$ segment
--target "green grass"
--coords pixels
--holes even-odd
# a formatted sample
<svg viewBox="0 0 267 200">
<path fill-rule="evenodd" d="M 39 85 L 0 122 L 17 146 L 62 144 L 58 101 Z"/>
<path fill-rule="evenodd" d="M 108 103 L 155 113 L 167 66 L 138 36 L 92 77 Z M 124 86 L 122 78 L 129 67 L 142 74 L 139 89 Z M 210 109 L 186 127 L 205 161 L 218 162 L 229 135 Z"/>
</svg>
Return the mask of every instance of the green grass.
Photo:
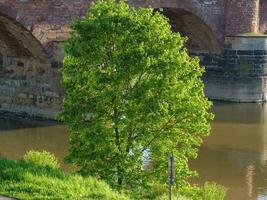
<svg viewBox="0 0 267 200">
<path fill-rule="evenodd" d="M 203 198 L 205 200 L 224 200 L 226 196 L 227 190 L 226 188 L 222 186 L 215 183 L 211 183 L 207 182 L 207 184 L 206 182 L 203 188 L 203 195 L 204 193 Z"/>
<path fill-rule="evenodd" d="M 57 169 L 47 166 L 42 166 L 22 160 L 18 161 L 14 161 L 3 158 L 0 158 L 0 194 L 23 200 L 38 199 L 44 199 L 65 200 L 69 199 L 73 200 L 78 199 L 83 199 L 124 200 L 130 199 L 126 196 L 118 193 L 114 191 L 105 183 L 92 178 L 84 178 L 78 175 L 69 174 Z"/>
<path fill-rule="evenodd" d="M 111 189 L 105 182 L 91 178 L 85 178 L 79 175 L 75 174 L 66 173 L 59 169 L 59 165 L 55 156 L 47 152 L 39 152 L 29 151 L 21 160 L 15 161 L 0 157 L 0 194 L 11 197 L 23 200 L 39 199 L 42 200 L 50 199 L 55 200 L 74 200 L 79 199 L 102 200 L 127 200 L 131 199 L 129 196 L 133 199 L 144 200 L 152 199 L 159 200 L 168 200 L 168 186 L 157 183 L 153 183 L 152 189 L 146 192 L 141 190 L 136 193 L 129 191 L 128 196 L 125 194 L 121 194 Z M 223 187 L 214 183 L 206 183 L 203 188 L 189 189 L 193 200 L 224 200 L 226 195 L 226 188 Z M 174 200 L 190 200 L 192 199 L 179 196 L 177 192 L 174 191 Z"/>
<path fill-rule="evenodd" d="M 50 167 L 54 169 L 60 169 L 60 165 L 57 159 L 54 155 L 50 153 L 45 151 L 41 152 L 35 151 L 30 151 L 25 155 L 24 155 L 22 159 L 27 162 L 35 165 L 44 166 Z"/>
<path fill-rule="evenodd" d="M 173 199 L 176 200 L 224 200 L 226 196 L 227 192 L 227 188 L 224 187 L 215 183 L 206 182 L 203 187 L 199 187 L 195 185 L 193 187 L 192 185 L 181 190 L 184 196 L 179 195 L 177 188 L 174 188 L 173 193 Z M 139 194 L 141 196 L 135 196 L 134 200 L 135 199 L 143 199 L 164 200 L 169 200 L 169 189 L 168 185 L 162 185 L 156 182 L 154 182 L 150 191 L 145 194 L 140 194 L 140 191 Z"/>
</svg>

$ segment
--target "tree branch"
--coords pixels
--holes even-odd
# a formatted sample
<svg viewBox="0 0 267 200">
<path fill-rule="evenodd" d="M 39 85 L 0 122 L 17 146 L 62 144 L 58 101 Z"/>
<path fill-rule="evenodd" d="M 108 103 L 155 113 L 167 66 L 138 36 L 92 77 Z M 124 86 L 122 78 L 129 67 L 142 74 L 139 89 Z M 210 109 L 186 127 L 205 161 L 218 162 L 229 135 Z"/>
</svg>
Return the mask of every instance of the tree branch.
<svg viewBox="0 0 267 200">
<path fill-rule="evenodd" d="M 155 134 L 154 137 L 143 147 L 141 152 L 143 153 L 147 148 L 147 147 L 151 145 L 154 140 L 159 137 L 162 131 L 167 129 L 171 128 L 177 124 L 179 120 L 177 119 L 173 122 L 175 123 L 173 123 L 169 125 L 169 124 L 172 119 L 171 117 L 158 131 L 154 131 L 152 132 L 157 132 L 156 136 Z"/>
</svg>

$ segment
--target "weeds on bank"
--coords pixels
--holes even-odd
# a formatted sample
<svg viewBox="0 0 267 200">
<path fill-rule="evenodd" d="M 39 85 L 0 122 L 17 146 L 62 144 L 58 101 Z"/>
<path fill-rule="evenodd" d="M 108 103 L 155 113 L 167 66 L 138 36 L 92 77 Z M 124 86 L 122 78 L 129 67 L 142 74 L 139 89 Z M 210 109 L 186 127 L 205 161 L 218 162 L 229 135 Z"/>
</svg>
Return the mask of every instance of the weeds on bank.
<svg viewBox="0 0 267 200">
<path fill-rule="evenodd" d="M 124 194 L 114 191 L 104 182 L 91 177 L 85 178 L 79 175 L 75 174 L 66 173 L 59 169 L 60 166 L 55 156 L 47 152 L 37 152 L 31 151 L 18 161 L 11 160 L 1 157 L 0 158 L 0 194 L 23 200 L 34 199 L 62 199 L 67 200 L 69 199 L 74 200 L 78 199 L 103 200 L 118 200 L 143 199 L 168 200 L 168 186 L 154 183 L 150 192 L 146 193 L 142 191 L 138 191 L 138 194 L 129 193 L 129 195 Z M 187 195 L 192 196 L 192 198 L 186 198 L 179 195 L 176 190 L 172 199 L 177 200 L 224 200 L 227 190 L 222 186 L 212 183 L 206 183 L 202 189 L 195 187 L 195 190 L 189 187 Z"/>
</svg>

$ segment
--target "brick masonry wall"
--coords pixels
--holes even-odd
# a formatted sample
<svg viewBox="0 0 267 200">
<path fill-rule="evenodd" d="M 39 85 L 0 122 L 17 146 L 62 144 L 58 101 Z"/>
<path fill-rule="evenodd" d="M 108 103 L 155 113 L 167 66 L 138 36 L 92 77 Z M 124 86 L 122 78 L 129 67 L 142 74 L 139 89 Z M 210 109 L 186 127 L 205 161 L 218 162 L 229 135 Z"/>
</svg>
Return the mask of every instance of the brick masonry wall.
<svg viewBox="0 0 267 200">
<path fill-rule="evenodd" d="M 260 32 L 264 32 L 267 31 L 267 1 L 265 0 L 260 0 L 260 10 L 259 14 L 260 18 Z"/>
<path fill-rule="evenodd" d="M 195 15 L 201 19 L 212 31 L 217 39 L 222 43 L 223 43 L 224 39 L 224 34 L 225 20 L 224 15 L 225 17 L 225 5 L 224 0 L 178 0 L 180 1 L 174 0 L 164 0 L 166 1 L 160 0 L 129 0 L 128 2 L 132 5 L 139 7 L 146 7 L 151 6 L 154 8 L 177 8 L 182 9 L 191 13 Z"/>
<path fill-rule="evenodd" d="M 227 0 L 226 9 L 226 31 L 225 29 L 226 35 L 230 35 L 239 33 L 258 32 L 259 24 L 259 0 Z"/>
<path fill-rule="evenodd" d="M 68 36 L 70 23 L 73 18 L 79 18 L 85 14 L 89 4 L 93 0 L 19 0 L 0 0 L 0 12 L 5 14 L 22 24 L 27 29 L 32 32 L 35 37 L 43 44 L 48 53 L 52 54 L 53 42 L 60 42 L 65 40 Z M 224 23 L 225 7 L 224 0 L 178 0 L 180 1 L 172 0 L 165 1 L 159 0 L 129 0 L 129 3 L 134 6 L 139 7 L 151 6 L 155 8 L 163 7 L 168 8 L 180 8 L 188 11 L 199 17 L 212 31 L 217 39 L 222 43 L 224 39 Z"/>
<path fill-rule="evenodd" d="M 46 0 L 2 0 L 0 3 L 0 12 L 7 15 L 24 26 L 28 30 L 36 37 L 46 50 L 49 55 L 53 55 L 53 42 L 59 42 L 63 41 L 68 37 L 69 33 L 69 25 L 72 19 L 80 17 L 84 15 L 88 7 L 88 1 L 86 0 Z"/>
<path fill-rule="evenodd" d="M 178 8 L 183 9 L 192 13 L 199 17 L 212 31 L 217 39 L 222 43 L 223 43 L 225 35 L 248 32 L 252 32 L 265 29 L 267 25 L 267 4 L 266 0 L 178 0 L 128 0 L 129 4 L 139 7 L 151 6 L 155 8 L 163 7 L 168 8 Z M 25 27 L 40 41 L 51 55 L 53 48 L 51 42 L 60 42 L 65 40 L 69 32 L 69 25 L 72 19 L 81 17 L 85 14 L 89 4 L 93 0 L 0 0 L 0 12 L 5 14 L 22 24 Z M 258 13 L 260 13 L 260 18 L 259 20 Z M 260 20 L 260 27 L 258 24 Z"/>
</svg>

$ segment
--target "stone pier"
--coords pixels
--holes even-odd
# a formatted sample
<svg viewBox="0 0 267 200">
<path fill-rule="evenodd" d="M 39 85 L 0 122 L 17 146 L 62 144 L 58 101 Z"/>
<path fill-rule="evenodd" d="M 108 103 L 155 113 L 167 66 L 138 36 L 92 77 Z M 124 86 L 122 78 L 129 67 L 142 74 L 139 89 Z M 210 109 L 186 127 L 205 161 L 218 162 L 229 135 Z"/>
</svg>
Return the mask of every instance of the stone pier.
<svg viewBox="0 0 267 200">
<path fill-rule="evenodd" d="M 220 62 L 216 63 L 207 64 L 204 80 L 205 84 L 205 91 L 208 97 L 212 99 L 240 102 L 259 102 L 266 101 L 267 97 L 267 36 L 249 34 L 251 35 L 238 35 L 226 37 L 224 51 Z"/>
</svg>

